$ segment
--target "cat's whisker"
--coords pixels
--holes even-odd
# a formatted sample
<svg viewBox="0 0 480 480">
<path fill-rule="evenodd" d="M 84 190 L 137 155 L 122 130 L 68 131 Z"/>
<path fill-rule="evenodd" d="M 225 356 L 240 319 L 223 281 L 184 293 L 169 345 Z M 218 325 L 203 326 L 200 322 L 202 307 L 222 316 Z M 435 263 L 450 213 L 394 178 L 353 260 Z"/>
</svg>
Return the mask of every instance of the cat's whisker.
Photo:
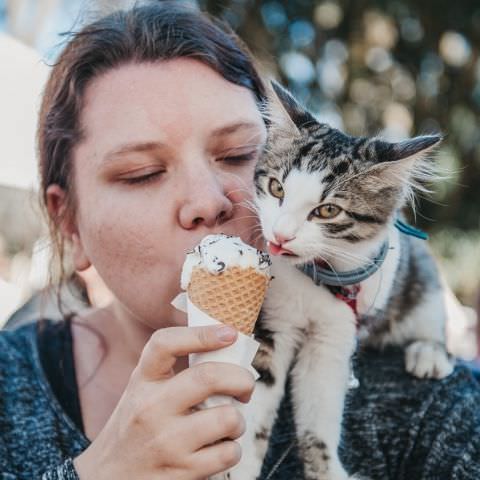
<svg viewBox="0 0 480 480">
<path fill-rule="evenodd" d="M 338 248 L 339 247 L 329 246 L 324 246 L 324 249 L 330 253 L 335 254 L 333 255 L 344 257 L 342 258 L 363 262 L 361 263 L 367 264 L 374 263 L 373 259 L 367 256 L 354 254 Z"/>
<path fill-rule="evenodd" d="M 230 223 L 245 219 L 254 218 L 254 219 L 258 219 L 259 218 L 255 215 L 244 215 L 244 216 L 232 218 L 228 220 L 227 220 L 220 225 L 225 226 L 230 224 Z M 217 219 L 217 223 L 221 220 Z M 259 225 L 258 222 L 257 225 Z M 252 227 L 247 227 L 250 228 Z"/>
<path fill-rule="evenodd" d="M 350 261 L 354 262 L 356 264 L 357 262 L 361 264 L 360 268 L 365 271 L 369 265 L 374 263 L 374 260 L 368 257 L 362 255 L 356 255 L 334 247 L 328 246 L 324 246 L 323 248 L 326 253 L 331 256 L 346 260 L 347 262 Z"/>
<path fill-rule="evenodd" d="M 322 251 L 328 254 L 337 255 L 341 255 L 350 259 L 361 262 L 366 263 L 372 262 L 372 259 L 367 256 L 355 254 L 351 252 L 345 250 L 335 245 L 332 245 L 328 243 L 322 243 Z M 314 251 L 319 248 L 317 243 L 307 244 L 306 247 L 309 251 Z"/>
<path fill-rule="evenodd" d="M 243 201 L 235 203 L 234 202 L 233 209 L 243 207 L 250 211 L 250 212 L 254 214 L 254 216 L 258 217 L 259 212 L 257 207 L 250 201 L 246 200 L 243 200 Z"/>
<path fill-rule="evenodd" d="M 247 201 L 243 201 L 245 202 L 241 202 L 239 205 L 244 207 L 249 210 L 253 213 L 257 214 L 258 217 L 259 211 L 259 210 L 257 206 L 251 202 Z"/>
<path fill-rule="evenodd" d="M 248 193 L 248 195 L 251 195 L 252 192 L 245 188 L 236 188 L 238 189 L 233 189 L 228 191 L 228 195 L 229 194 L 240 192 Z"/>
<path fill-rule="evenodd" d="M 251 206 L 256 208 L 257 210 L 258 208 L 256 204 L 253 200 L 249 199 L 245 199 L 240 203 L 245 203 Z"/>
<path fill-rule="evenodd" d="M 257 243 L 259 239 L 263 237 L 263 231 L 260 231 L 253 239 L 252 243 L 256 244 Z"/>
<path fill-rule="evenodd" d="M 337 276 L 337 280 L 339 279 L 337 271 L 335 269 L 331 263 L 325 258 L 320 255 L 317 257 L 319 258 L 327 264 L 332 272 Z M 315 260 L 312 260 L 311 262 L 316 276 L 316 264 Z"/>
</svg>

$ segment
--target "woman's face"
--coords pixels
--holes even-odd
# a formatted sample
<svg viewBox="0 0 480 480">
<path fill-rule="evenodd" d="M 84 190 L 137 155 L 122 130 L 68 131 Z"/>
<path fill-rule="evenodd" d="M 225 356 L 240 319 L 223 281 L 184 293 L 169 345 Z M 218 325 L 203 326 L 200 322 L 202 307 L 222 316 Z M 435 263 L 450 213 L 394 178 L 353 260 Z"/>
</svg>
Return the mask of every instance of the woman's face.
<svg viewBox="0 0 480 480">
<path fill-rule="evenodd" d="M 74 150 L 74 174 L 77 199 L 76 226 L 78 237 L 75 247 L 78 268 L 83 269 L 91 262 L 125 311 L 150 327 L 155 328 L 169 320 L 161 317 L 176 317 L 175 323 L 181 321 L 169 303 L 179 291 L 180 274 L 186 252 L 208 233 L 219 232 L 237 235 L 250 244 L 258 236 L 257 221 L 245 203 L 251 198 L 254 167 L 266 135 L 265 127 L 251 92 L 245 88 L 234 85 L 200 62 L 190 59 L 177 59 L 153 64 L 133 64 L 119 67 L 94 80 L 87 89 L 81 120 L 86 137 Z"/>
</svg>

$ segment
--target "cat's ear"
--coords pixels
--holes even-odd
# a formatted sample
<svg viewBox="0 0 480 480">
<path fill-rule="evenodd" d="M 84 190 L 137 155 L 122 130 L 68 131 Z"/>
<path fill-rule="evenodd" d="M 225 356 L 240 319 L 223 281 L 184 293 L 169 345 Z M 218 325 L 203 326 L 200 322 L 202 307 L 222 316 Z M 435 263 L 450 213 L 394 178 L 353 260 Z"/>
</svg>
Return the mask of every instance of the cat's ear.
<svg viewBox="0 0 480 480">
<path fill-rule="evenodd" d="M 277 82 L 274 80 L 271 81 L 271 86 L 278 103 L 284 112 L 298 129 L 313 123 L 318 123 L 311 113 L 306 110 L 292 95 L 292 94 Z"/>
<path fill-rule="evenodd" d="M 370 158 L 378 163 L 385 162 L 395 162 L 400 161 L 412 164 L 417 160 L 421 159 L 442 141 L 442 136 L 438 135 L 427 135 L 416 137 L 396 143 L 391 143 L 376 139 L 372 143 L 369 150 L 370 156 L 373 154 L 375 158 Z"/>
<path fill-rule="evenodd" d="M 428 155 L 442 140 L 442 135 L 427 135 L 413 138 L 395 143 L 391 143 L 378 139 L 373 139 L 367 147 L 364 153 L 365 159 L 369 163 L 375 163 L 368 170 L 373 173 L 376 172 L 385 181 L 389 183 L 397 183 L 402 180 L 407 181 L 418 179 L 422 180 L 430 180 L 434 178 L 432 162 L 428 160 Z"/>
</svg>

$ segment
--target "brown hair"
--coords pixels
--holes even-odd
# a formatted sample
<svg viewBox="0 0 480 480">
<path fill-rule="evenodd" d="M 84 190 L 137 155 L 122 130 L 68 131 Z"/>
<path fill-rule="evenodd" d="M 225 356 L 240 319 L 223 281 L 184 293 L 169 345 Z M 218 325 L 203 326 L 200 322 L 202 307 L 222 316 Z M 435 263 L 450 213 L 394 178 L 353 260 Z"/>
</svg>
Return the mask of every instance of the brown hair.
<svg viewBox="0 0 480 480">
<path fill-rule="evenodd" d="M 86 26 L 78 32 L 71 33 L 71 38 L 53 68 L 46 86 L 41 107 L 37 134 L 41 183 L 41 203 L 46 208 L 46 192 L 49 185 L 57 184 L 65 191 L 66 199 L 62 217 L 50 218 L 45 209 L 54 249 L 50 273 L 51 283 L 58 283 L 58 305 L 62 312 L 60 290 L 65 279 L 65 241 L 58 228 L 58 224 L 67 216 L 73 215 L 76 209 L 72 161 L 72 151 L 83 136 L 80 120 L 85 89 L 92 80 L 107 71 L 127 63 L 155 62 L 181 57 L 195 58 L 209 66 L 229 81 L 252 91 L 260 108 L 266 102 L 266 92 L 253 60 L 246 47 L 229 27 L 190 6 L 178 2 L 164 1 L 134 7 L 128 10 L 117 11 Z M 54 273 L 55 262 L 59 265 L 58 273 Z"/>
</svg>

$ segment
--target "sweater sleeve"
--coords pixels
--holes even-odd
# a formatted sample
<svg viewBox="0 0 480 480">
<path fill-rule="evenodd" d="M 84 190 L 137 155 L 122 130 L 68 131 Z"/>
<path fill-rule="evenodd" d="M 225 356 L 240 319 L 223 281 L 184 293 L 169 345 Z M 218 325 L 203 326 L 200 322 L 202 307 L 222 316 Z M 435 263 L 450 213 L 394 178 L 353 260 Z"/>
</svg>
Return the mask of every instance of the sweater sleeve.
<svg viewBox="0 0 480 480">
<path fill-rule="evenodd" d="M 80 480 L 78 475 L 75 469 L 72 458 L 69 458 L 64 461 L 64 463 L 54 468 L 49 470 L 42 475 L 41 480 Z"/>
<path fill-rule="evenodd" d="M 448 388 L 440 389 L 431 403 L 426 416 L 419 429 L 414 448 L 405 464 L 405 478 L 409 478 L 463 480 L 480 480 L 480 391 L 475 380 L 466 373 L 457 380 L 456 385 L 447 384 Z"/>
<path fill-rule="evenodd" d="M 36 478 L 32 480 L 80 480 L 78 475 L 75 469 L 72 458 L 67 458 L 63 463 L 59 465 L 49 469 L 43 473 L 40 477 L 36 477 Z M 19 477 L 16 475 L 9 473 L 0 471 L 0 480 L 18 480 L 24 477 Z"/>
</svg>

